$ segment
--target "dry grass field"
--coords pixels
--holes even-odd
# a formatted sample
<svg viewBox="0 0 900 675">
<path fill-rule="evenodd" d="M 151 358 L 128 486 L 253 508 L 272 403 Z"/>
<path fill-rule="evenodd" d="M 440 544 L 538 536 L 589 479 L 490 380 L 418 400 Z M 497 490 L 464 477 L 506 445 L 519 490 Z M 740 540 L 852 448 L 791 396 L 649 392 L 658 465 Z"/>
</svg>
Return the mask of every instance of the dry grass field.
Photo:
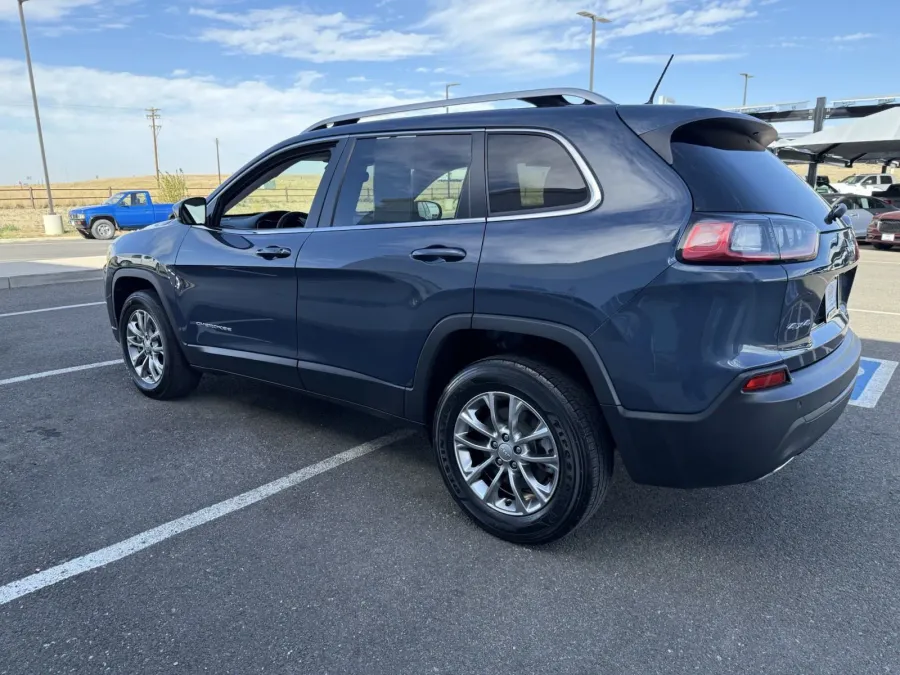
<svg viewBox="0 0 900 675">
<path fill-rule="evenodd" d="M 0 239 L 39 236 L 43 233 L 42 215 L 48 212 L 45 191 L 40 187 L 0 186 Z M 157 199 L 157 186 L 153 175 L 130 178 L 107 178 L 52 185 L 57 212 L 64 215 L 64 227 L 68 229 L 64 212 L 73 207 L 97 204 L 119 191 L 135 189 L 149 190 L 153 198 Z M 286 175 L 278 178 L 271 190 L 260 191 L 245 203 L 249 210 L 272 210 L 279 209 L 308 211 L 316 187 L 321 177 L 314 175 Z M 185 176 L 190 196 L 206 196 L 218 185 L 217 175 L 198 174 Z M 850 168 L 820 165 L 819 174 L 828 176 L 833 183 L 847 176 L 857 173 L 880 173 L 880 165 L 860 165 Z M 452 192 L 444 194 L 444 184 L 436 185 L 427 196 L 440 203 L 445 212 L 454 207 L 457 185 L 446 185 Z M 799 175 L 805 177 L 808 166 L 802 164 L 789 165 Z"/>
</svg>

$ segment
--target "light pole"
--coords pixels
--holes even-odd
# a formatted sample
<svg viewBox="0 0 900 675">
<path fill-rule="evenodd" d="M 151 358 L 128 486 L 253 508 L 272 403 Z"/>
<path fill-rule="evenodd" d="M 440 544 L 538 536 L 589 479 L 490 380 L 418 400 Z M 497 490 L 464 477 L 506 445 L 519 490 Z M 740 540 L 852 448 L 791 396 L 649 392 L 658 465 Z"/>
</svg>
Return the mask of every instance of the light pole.
<svg viewBox="0 0 900 675">
<path fill-rule="evenodd" d="M 216 151 L 217 167 L 218 181 L 220 185 L 222 181 L 221 174 L 220 156 L 219 149 L 219 139 L 215 138 Z"/>
<path fill-rule="evenodd" d="M 744 87 L 743 92 L 742 107 L 746 107 L 747 101 L 747 95 L 748 83 L 749 79 L 753 78 L 754 76 L 748 73 L 739 73 L 744 79 Z"/>
<path fill-rule="evenodd" d="M 18 7 L 26 58 L 27 68 L 29 77 L 41 156 L 50 214 L 44 218 L 44 228 L 46 234 L 62 234 L 62 226 L 61 217 L 56 215 L 53 201 L 42 131 L 37 97 L 26 27 L 23 5 L 27 0 L 18 0 Z"/>
<path fill-rule="evenodd" d="M 460 86 L 460 83 L 449 83 L 445 85 L 445 100 L 449 100 L 449 91 L 451 87 Z M 445 113 L 449 113 L 449 107 L 445 107 Z"/>
<path fill-rule="evenodd" d="M 590 67 L 589 90 L 593 91 L 594 87 L 595 48 L 596 44 L 596 23 L 610 23 L 610 20 L 585 10 L 576 13 L 580 16 L 588 18 L 592 21 L 591 40 Z"/>
</svg>

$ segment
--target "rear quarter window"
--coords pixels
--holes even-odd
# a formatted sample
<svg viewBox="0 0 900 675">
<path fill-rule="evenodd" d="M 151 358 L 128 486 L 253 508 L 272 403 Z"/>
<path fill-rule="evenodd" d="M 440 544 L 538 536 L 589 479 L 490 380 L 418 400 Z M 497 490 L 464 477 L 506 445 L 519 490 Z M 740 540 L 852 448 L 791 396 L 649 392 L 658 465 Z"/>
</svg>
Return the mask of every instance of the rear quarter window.
<svg viewBox="0 0 900 675">
<path fill-rule="evenodd" d="M 784 163 L 752 138 L 744 133 L 726 128 L 689 125 L 673 133 L 672 144 L 673 166 L 688 186 L 693 197 L 695 211 L 712 211 L 770 213 L 792 215 L 821 222 L 829 208 L 823 199 Z"/>
</svg>

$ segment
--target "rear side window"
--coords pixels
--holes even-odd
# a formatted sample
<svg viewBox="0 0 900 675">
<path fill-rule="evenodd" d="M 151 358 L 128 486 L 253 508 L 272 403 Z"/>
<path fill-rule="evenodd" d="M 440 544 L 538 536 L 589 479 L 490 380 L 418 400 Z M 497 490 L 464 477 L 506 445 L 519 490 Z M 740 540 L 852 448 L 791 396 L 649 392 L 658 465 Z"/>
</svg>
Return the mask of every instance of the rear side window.
<svg viewBox="0 0 900 675">
<path fill-rule="evenodd" d="M 489 203 L 491 215 L 500 215 L 568 209 L 588 203 L 590 193 L 583 177 L 573 159 L 560 143 L 547 136 L 531 134 L 512 134 L 494 133 L 489 135 L 487 148 Z"/>
<path fill-rule="evenodd" d="M 693 196 L 695 211 L 751 212 L 792 215 L 820 223 L 830 208 L 810 187 L 780 160 L 752 138 L 741 132 L 727 127 L 705 123 L 701 125 L 687 125 L 673 133 L 672 142 L 673 166 L 688 186 Z"/>
<path fill-rule="evenodd" d="M 371 225 L 468 218 L 471 212 L 468 172 L 472 161 L 472 137 L 468 134 L 430 135 L 357 139 L 341 186 L 333 226 Z"/>
</svg>

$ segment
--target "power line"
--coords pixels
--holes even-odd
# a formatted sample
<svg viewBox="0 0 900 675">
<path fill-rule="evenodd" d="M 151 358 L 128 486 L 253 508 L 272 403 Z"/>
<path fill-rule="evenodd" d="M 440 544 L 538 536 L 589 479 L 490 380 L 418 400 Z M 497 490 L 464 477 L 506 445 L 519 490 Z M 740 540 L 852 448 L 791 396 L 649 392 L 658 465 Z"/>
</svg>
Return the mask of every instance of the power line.
<svg viewBox="0 0 900 675">
<path fill-rule="evenodd" d="M 162 126 L 156 122 L 160 117 L 160 110 L 156 108 L 152 107 L 146 110 L 147 114 L 146 116 L 149 121 L 150 119 L 150 126 L 153 136 L 153 145 L 156 181 L 158 185 L 160 175 L 158 157 L 158 136 Z"/>
</svg>

